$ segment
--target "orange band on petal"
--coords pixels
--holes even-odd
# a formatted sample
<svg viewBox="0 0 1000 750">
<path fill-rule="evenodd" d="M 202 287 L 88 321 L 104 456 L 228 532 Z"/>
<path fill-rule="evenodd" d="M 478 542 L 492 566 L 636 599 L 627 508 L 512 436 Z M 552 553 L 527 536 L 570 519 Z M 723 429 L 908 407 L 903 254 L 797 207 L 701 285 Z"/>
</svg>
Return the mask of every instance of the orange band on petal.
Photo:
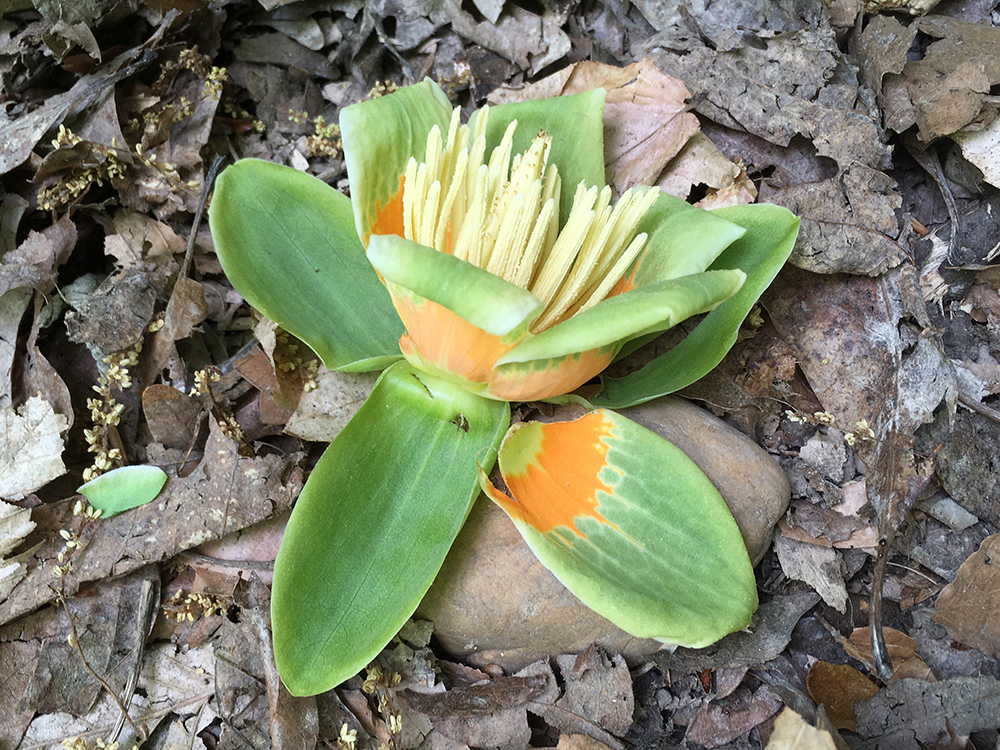
<svg viewBox="0 0 1000 750">
<path fill-rule="evenodd" d="M 542 439 L 537 453 L 527 461 L 523 473 L 503 473 L 503 478 L 515 501 L 504 504 L 505 510 L 543 534 L 565 526 L 579 536 L 585 536 L 576 525 L 577 518 L 588 517 L 613 526 L 600 512 L 598 492 L 613 494 L 613 488 L 600 479 L 600 472 L 607 467 L 608 438 L 612 438 L 613 423 L 597 410 L 571 422 L 528 425 L 527 429 L 541 429 Z"/>
<path fill-rule="evenodd" d="M 500 337 L 489 333 L 473 325 L 453 312 L 428 299 L 415 304 L 409 297 L 393 295 L 394 305 L 407 331 L 399 344 L 405 357 L 414 354 L 425 363 L 437 367 L 442 374 L 454 374 L 472 383 L 486 384 L 497 360 L 511 349 L 518 341 L 506 343 Z"/>
<path fill-rule="evenodd" d="M 524 365 L 526 372 L 512 366 L 492 373 L 489 385 L 489 396 L 509 401 L 529 401 L 555 397 L 571 392 L 602 372 L 610 364 L 615 352 L 612 347 L 608 347 L 567 356 L 555 362 L 550 361 L 544 369 L 530 370 L 531 364 Z"/>
<path fill-rule="evenodd" d="M 372 235 L 391 235 L 404 236 L 403 208 L 403 192 L 404 176 L 400 175 L 400 190 L 382 207 L 376 213 L 375 220 L 371 222 L 368 236 L 363 238 L 366 248 L 368 243 L 368 238 Z"/>
</svg>

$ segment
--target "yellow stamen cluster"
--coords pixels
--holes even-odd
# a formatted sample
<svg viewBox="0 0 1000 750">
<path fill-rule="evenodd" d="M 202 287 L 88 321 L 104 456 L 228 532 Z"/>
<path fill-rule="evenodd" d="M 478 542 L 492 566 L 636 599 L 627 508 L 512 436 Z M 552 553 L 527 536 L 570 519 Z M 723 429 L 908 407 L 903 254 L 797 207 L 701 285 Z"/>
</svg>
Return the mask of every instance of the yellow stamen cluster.
<svg viewBox="0 0 1000 750">
<path fill-rule="evenodd" d="M 411 158 L 404 175 L 403 218 L 405 237 L 469 262 L 533 293 L 546 307 L 530 328 L 537 333 L 604 300 L 637 258 L 648 237 L 635 234 L 639 222 L 655 201 L 659 190 L 627 191 L 612 208 L 610 187 L 577 187 L 569 216 L 561 232 L 559 226 L 561 178 L 555 165 L 547 165 L 552 138 L 542 130 L 523 154 L 511 155 L 517 121 L 510 123 L 499 145 L 486 160 L 486 132 L 490 108 L 483 108 L 473 130 L 460 123 L 460 111 L 454 110 L 446 140 L 436 125 L 429 134 L 423 164 Z"/>
<path fill-rule="evenodd" d="M 168 619 L 172 618 L 179 622 L 192 622 L 203 616 L 207 617 L 223 613 L 228 610 L 229 605 L 223 597 L 216 595 L 209 595 L 202 593 L 185 593 L 179 590 L 163 602 L 162 608 L 165 615 Z"/>
</svg>

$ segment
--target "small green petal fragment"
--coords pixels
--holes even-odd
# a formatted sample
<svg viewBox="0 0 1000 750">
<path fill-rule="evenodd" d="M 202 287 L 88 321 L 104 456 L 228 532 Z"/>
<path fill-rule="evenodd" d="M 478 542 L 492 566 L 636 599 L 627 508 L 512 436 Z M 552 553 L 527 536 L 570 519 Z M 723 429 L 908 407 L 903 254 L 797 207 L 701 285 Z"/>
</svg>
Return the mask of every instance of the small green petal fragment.
<svg viewBox="0 0 1000 750">
<path fill-rule="evenodd" d="M 720 362 L 736 341 L 740 326 L 755 303 L 777 274 L 791 253 L 798 231 L 799 219 L 786 209 L 770 204 L 756 204 L 716 209 L 713 213 L 746 229 L 746 233 L 730 245 L 712 265 L 712 269 L 741 269 L 747 274 L 747 281 L 738 293 L 711 312 L 682 342 L 635 373 L 620 379 L 604 379 L 602 391 L 592 399 L 593 404 L 617 408 L 634 405 L 680 390 L 704 376 Z"/>
<path fill-rule="evenodd" d="M 355 231 L 350 200 L 316 178 L 293 169 L 249 158 L 228 167 L 218 178 L 210 210 L 210 224 L 218 256 L 228 278 L 250 304 L 310 346 L 330 369 L 360 371 L 381 369 L 399 358 L 398 340 L 404 331 L 386 290 L 371 267 Z"/>
<path fill-rule="evenodd" d="M 487 130 L 487 155 L 499 144 L 510 121 L 517 120 L 518 124 L 513 141 L 512 153 L 517 154 L 527 150 L 535 136 L 542 130 L 553 135 L 549 163 L 557 165 L 562 181 L 560 213 L 560 226 L 568 217 L 577 185 L 582 181 L 589 185 L 603 187 L 605 183 L 604 158 L 604 134 L 603 115 L 606 93 L 604 89 L 596 89 L 579 94 L 499 105 L 491 108 Z M 477 110 L 469 120 L 470 132 L 474 133 L 476 120 L 481 114 Z"/>
<path fill-rule="evenodd" d="M 379 212 L 400 189 L 400 179 L 411 156 L 421 163 L 425 156 L 427 137 L 434 125 L 439 127 L 442 137 L 446 137 L 453 107 L 439 85 L 429 79 L 400 89 L 394 93 L 346 107 L 339 118 L 347 171 L 350 179 L 357 234 L 367 238 Z"/>
<path fill-rule="evenodd" d="M 543 309 L 542 302 L 529 292 L 466 261 L 394 235 L 377 235 L 372 237 L 368 250 L 369 260 L 387 282 L 394 284 L 441 305 L 477 327 L 497 336 L 504 336 L 534 319 Z"/>
<path fill-rule="evenodd" d="M 695 274 L 676 279 L 651 283 L 603 301 L 591 308 L 521 343 L 498 360 L 499 365 L 551 359 L 612 345 L 650 332 L 666 330 L 693 315 L 710 310 L 737 292 L 745 277 L 738 269 Z"/>
<path fill-rule="evenodd" d="M 649 235 L 641 259 L 632 281 L 636 287 L 649 283 L 702 272 L 708 269 L 725 248 L 745 233 L 745 228 L 726 220 L 718 213 L 697 208 L 669 194 L 661 193 L 656 202 L 641 222 L 637 232 L 645 232 Z"/>
<path fill-rule="evenodd" d="M 275 565 L 272 599 L 272 616 L 275 657 L 282 680 L 293 695 L 313 695 L 330 689 L 357 673 L 377 655 L 412 613 L 436 575 L 478 493 L 477 462 L 489 470 L 495 460 L 495 450 L 510 421 L 507 403 L 483 399 L 401 362 L 384 372 L 368 400 L 325 452 L 307 482 L 290 517 Z"/>
<path fill-rule="evenodd" d="M 737 525 L 720 494 L 695 464 L 679 449 L 648 430 L 613 412 L 600 410 L 570 423 L 517 425 L 516 439 L 509 435 L 500 449 L 500 468 L 514 498 L 509 500 L 491 489 L 490 494 L 504 508 L 540 561 L 586 605 L 634 636 L 702 648 L 747 625 L 758 603 L 752 567 Z M 558 496 L 558 488 L 566 488 L 565 497 Z"/>
<path fill-rule="evenodd" d="M 85 496 L 92 506 L 102 511 L 102 517 L 109 518 L 125 511 L 147 504 L 156 498 L 168 479 L 166 473 L 156 466 L 137 465 L 118 468 L 103 474 L 78 488 L 77 492 Z"/>
</svg>

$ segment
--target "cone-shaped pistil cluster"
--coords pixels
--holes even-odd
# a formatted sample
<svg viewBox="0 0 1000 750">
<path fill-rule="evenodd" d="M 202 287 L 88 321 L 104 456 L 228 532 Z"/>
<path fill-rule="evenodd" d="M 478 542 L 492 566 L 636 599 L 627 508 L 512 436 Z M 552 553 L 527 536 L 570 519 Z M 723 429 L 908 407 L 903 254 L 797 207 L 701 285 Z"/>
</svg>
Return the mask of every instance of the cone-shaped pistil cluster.
<svg viewBox="0 0 1000 750">
<path fill-rule="evenodd" d="M 470 138 L 469 126 L 460 123 L 460 111 L 454 110 L 446 140 L 436 125 L 428 136 L 425 160 L 419 164 L 411 157 L 405 175 L 403 198 L 404 237 L 467 261 L 531 292 L 546 306 L 530 327 L 537 333 L 604 300 L 637 258 L 647 238 L 645 234 L 635 234 L 639 222 L 658 197 L 656 188 L 639 192 L 627 191 L 612 207 L 610 187 L 577 187 L 569 217 L 560 232 L 559 221 L 561 178 L 555 165 L 547 165 L 552 138 L 542 130 L 525 153 L 511 156 L 516 121 L 510 123 L 499 146 L 486 158 L 486 129 L 490 109 L 482 109 Z"/>
</svg>

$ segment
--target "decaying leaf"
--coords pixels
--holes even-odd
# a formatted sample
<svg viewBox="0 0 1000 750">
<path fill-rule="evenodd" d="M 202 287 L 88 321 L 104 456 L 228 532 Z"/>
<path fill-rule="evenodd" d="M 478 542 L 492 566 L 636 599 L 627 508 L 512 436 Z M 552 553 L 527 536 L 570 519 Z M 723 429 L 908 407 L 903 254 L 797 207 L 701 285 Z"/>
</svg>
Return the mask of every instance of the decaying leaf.
<svg viewBox="0 0 1000 750">
<path fill-rule="evenodd" d="M 119 351 L 129 348 L 142 336 L 153 315 L 158 291 L 165 281 L 164 275 L 134 267 L 110 276 L 101 283 L 77 313 L 67 313 L 66 322 L 71 341 L 88 343 L 107 353 Z"/>
<path fill-rule="evenodd" d="M 901 227 L 895 213 L 902 203 L 894 180 L 883 172 L 891 163 L 889 149 L 881 142 L 879 122 L 871 115 L 860 92 L 856 70 L 839 50 L 833 31 L 827 26 L 811 27 L 799 19 L 789 19 L 778 13 L 766 23 L 779 25 L 783 33 L 759 36 L 734 32 L 729 18 L 714 29 L 715 46 L 710 48 L 689 31 L 686 37 L 678 29 L 686 25 L 679 19 L 667 38 L 653 37 L 643 48 L 664 71 L 682 78 L 692 92 L 696 110 L 724 128 L 749 134 L 744 140 L 774 143 L 789 154 L 797 154 L 801 136 L 811 140 L 805 158 L 815 165 L 814 173 L 828 171 L 832 160 L 836 174 L 788 182 L 777 179 L 763 180 L 760 199 L 786 206 L 804 219 L 791 261 L 807 269 L 823 273 L 843 272 L 876 275 L 898 264 L 905 254 L 899 243 Z M 789 160 L 782 158 L 752 165 L 760 172 Z M 731 158 L 748 159 L 747 149 L 722 149 Z M 715 14 L 725 14 L 722 3 Z"/>
<path fill-rule="evenodd" d="M 554 701 L 539 701 L 529 707 L 530 711 L 545 719 L 547 723 L 567 733 L 587 734 L 609 744 L 616 744 L 612 735 L 623 736 L 633 722 L 634 699 L 631 677 L 623 656 L 608 657 L 598 648 L 591 646 L 579 655 L 559 655 L 556 660 L 565 683 L 564 694 Z"/>
<path fill-rule="evenodd" d="M 887 686 L 871 699 L 855 706 L 857 717 L 857 732 L 866 741 L 856 746 L 865 750 L 916 750 L 920 747 L 948 741 L 955 735 L 964 735 L 996 727 L 996 718 L 1000 713 L 1000 682 L 991 676 L 954 678 L 930 683 L 914 679 L 905 679 Z"/>
<path fill-rule="evenodd" d="M 9 406 L 0 410 L 0 434 L 4 434 L 4 442 L 0 449 L 0 497 L 17 499 L 40 488 L 52 480 L 62 475 L 66 470 L 61 457 L 64 446 L 62 433 L 68 429 L 68 422 L 65 417 L 56 413 L 48 402 L 37 396 L 31 396 L 24 405 L 17 409 Z"/>
<path fill-rule="evenodd" d="M 708 704 L 695 717 L 688 728 L 686 740 L 710 748 L 718 747 L 734 741 L 775 714 L 782 706 L 782 700 L 764 685 L 755 691 L 741 685 L 731 696 L 715 700 Z"/>
<path fill-rule="evenodd" d="M 364 402 L 374 385 L 377 375 L 372 373 L 345 373 L 329 371 L 323 366 L 315 379 L 317 388 L 302 394 L 294 413 L 288 418 L 285 433 L 307 440 L 329 442 L 339 433 Z"/>
<path fill-rule="evenodd" d="M 776 718 L 773 731 L 765 750 L 834 750 L 838 747 L 833 737 L 828 731 L 811 725 L 800 715 L 787 706 Z"/>
<path fill-rule="evenodd" d="M 988 123 L 996 117 L 996 106 L 989 101 L 990 88 L 1000 82 L 1000 30 L 987 24 L 974 23 L 942 15 L 928 15 L 915 22 L 920 31 L 938 40 L 928 46 L 922 59 L 907 62 L 900 76 L 887 78 L 886 85 L 903 85 L 908 93 L 908 102 L 896 97 L 897 106 L 887 112 L 887 126 L 900 133 L 916 123 L 919 139 L 928 141 L 954 133 L 972 123 Z M 904 41 L 908 33 L 901 35 Z"/>
<path fill-rule="evenodd" d="M 1000 187 L 1000 125 L 1000 117 L 984 128 L 966 129 L 951 134 L 952 138 L 960 145 L 964 157 L 982 172 L 984 180 L 995 187 Z"/>
<path fill-rule="evenodd" d="M 29 508 L 22 508 L 0 500 L 0 601 L 5 600 L 15 585 L 22 579 L 25 573 L 25 565 L 17 558 L 8 560 L 4 559 L 12 552 L 35 527 L 35 523 L 30 520 L 31 512 Z"/>
<path fill-rule="evenodd" d="M 946 627 L 952 638 L 959 642 L 979 649 L 988 655 L 997 655 L 1000 651 L 1000 572 L 994 564 L 994 558 L 1000 557 L 1000 535 L 993 535 L 984 540 L 979 550 L 968 558 L 959 569 L 957 577 L 941 591 L 936 602 L 933 620 Z"/>
<path fill-rule="evenodd" d="M 194 444 L 197 431 L 201 424 L 200 416 L 203 408 L 199 400 L 181 392 L 170 386 L 163 384 L 155 384 L 146 388 L 142 394 L 142 405 L 145 418 L 154 441 L 168 448 L 187 450 Z"/>
<path fill-rule="evenodd" d="M 854 706 L 858 702 L 870 699 L 878 692 L 878 686 L 869 678 L 848 664 L 832 664 L 822 661 L 817 661 L 810 667 L 807 677 L 807 686 L 810 695 L 817 704 L 824 704 L 827 713 L 834 727 L 854 731 L 856 722 Z"/>
<path fill-rule="evenodd" d="M 823 597 L 824 601 L 842 613 L 846 613 L 848 599 L 842 562 L 836 551 L 830 548 L 793 540 L 780 533 L 775 539 L 775 547 L 783 572 L 790 578 L 806 582 Z"/>
</svg>

